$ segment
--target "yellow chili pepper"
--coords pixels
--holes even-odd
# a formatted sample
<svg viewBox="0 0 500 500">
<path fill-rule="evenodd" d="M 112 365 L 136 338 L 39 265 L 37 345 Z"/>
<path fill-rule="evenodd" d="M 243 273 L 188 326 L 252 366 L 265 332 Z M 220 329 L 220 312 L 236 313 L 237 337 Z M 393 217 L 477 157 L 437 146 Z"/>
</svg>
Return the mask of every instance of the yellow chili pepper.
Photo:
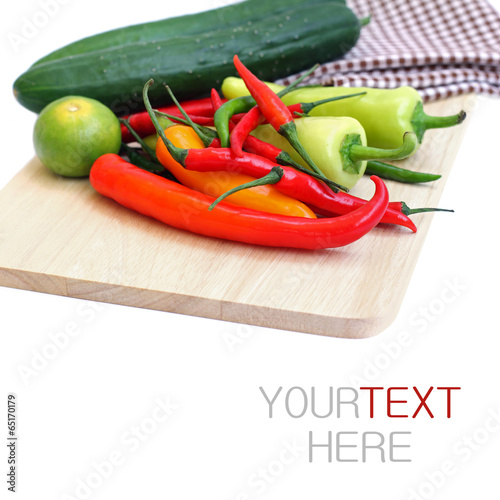
<svg viewBox="0 0 500 500">
<path fill-rule="evenodd" d="M 380 149 L 366 146 L 366 135 L 364 129 L 356 119 L 349 117 L 328 117 L 309 117 L 299 118 L 295 120 L 298 138 L 324 176 L 341 185 L 351 189 L 364 174 L 368 160 L 401 159 L 411 155 L 417 145 L 417 139 L 414 133 L 406 133 L 400 140 L 399 146 L 394 149 Z M 256 137 L 277 147 L 287 152 L 295 162 L 307 167 L 306 163 L 287 141 L 269 125 L 261 125 L 253 133 Z"/>
<path fill-rule="evenodd" d="M 172 158 L 162 140 L 158 139 L 156 146 L 156 154 L 160 163 L 176 177 L 180 183 L 190 188 L 216 198 L 233 188 L 256 179 L 253 177 L 229 171 L 217 172 L 199 172 L 187 170 Z M 316 218 L 314 212 L 301 202 L 279 192 L 275 187 L 266 185 L 240 191 L 230 195 L 226 200 L 234 204 L 272 213 L 309 218 Z M 190 126 L 176 124 L 165 128 L 165 134 L 174 146 L 185 149 L 204 149 L 205 145 Z"/>
<path fill-rule="evenodd" d="M 422 143 L 424 134 L 428 129 L 449 127 L 462 123 L 466 116 L 464 110 L 452 116 L 431 116 L 424 113 L 422 99 L 417 90 L 407 85 L 392 89 L 381 89 L 361 87 L 340 87 L 327 86 L 323 87 L 301 87 L 283 97 L 283 102 L 288 105 L 304 102 L 308 103 L 316 101 L 354 93 L 364 93 L 358 97 L 326 103 L 316 107 L 310 112 L 310 116 L 333 116 L 337 117 L 348 116 L 357 119 L 363 127 L 366 133 L 368 145 L 372 147 L 385 148 L 397 148 L 400 144 L 401 138 L 405 132 L 414 132 L 418 139 L 418 144 Z M 229 99 L 250 94 L 241 78 L 227 77 L 222 84 L 222 91 L 225 97 Z M 272 83 L 266 83 L 276 94 L 285 87 Z"/>
</svg>

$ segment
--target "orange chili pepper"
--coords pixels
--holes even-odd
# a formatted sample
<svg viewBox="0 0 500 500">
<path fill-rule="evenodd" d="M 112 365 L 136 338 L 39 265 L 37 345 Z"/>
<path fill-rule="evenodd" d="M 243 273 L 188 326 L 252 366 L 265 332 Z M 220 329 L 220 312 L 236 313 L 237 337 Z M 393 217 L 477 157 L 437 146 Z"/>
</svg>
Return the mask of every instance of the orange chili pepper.
<svg viewBox="0 0 500 500">
<path fill-rule="evenodd" d="M 160 138 L 156 145 L 156 155 L 161 164 L 170 171 L 179 182 L 185 186 L 215 198 L 238 186 L 256 179 L 253 177 L 235 172 L 199 172 L 187 170 L 173 158 Z M 225 200 L 237 205 L 277 214 L 309 218 L 316 218 L 314 212 L 303 203 L 278 191 L 274 186 L 264 185 L 234 193 Z M 165 129 L 165 134 L 174 146 L 185 149 L 205 149 L 204 144 L 191 127 L 183 125 L 175 124 Z"/>
<path fill-rule="evenodd" d="M 205 235 L 229 240 L 266 246 L 309 249 L 335 248 L 350 244 L 362 237 L 375 227 L 386 210 L 388 202 L 388 191 L 382 180 L 372 175 L 376 188 L 374 196 L 360 207 L 348 214 L 337 217 L 312 219 L 301 217 L 291 217 L 254 210 L 229 203 L 221 202 L 215 211 L 209 211 L 209 206 L 214 200 L 210 197 L 177 183 L 134 166 L 116 154 L 105 154 L 97 159 L 90 172 L 90 183 L 96 191 L 130 209 L 174 227 Z"/>
</svg>

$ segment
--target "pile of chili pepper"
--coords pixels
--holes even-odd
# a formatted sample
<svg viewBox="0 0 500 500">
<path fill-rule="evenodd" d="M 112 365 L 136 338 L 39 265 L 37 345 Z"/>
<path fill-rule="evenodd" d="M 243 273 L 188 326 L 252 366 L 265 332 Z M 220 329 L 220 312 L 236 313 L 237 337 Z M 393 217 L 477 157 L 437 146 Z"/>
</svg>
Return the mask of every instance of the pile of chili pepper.
<svg viewBox="0 0 500 500">
<path fill-rule="evenodd" d="M 129 208 L 178 228 L 209 236 L 252 244 L 310 249 L 331 248 L 347 245 L 359 239 L 380 223 L 396 224 L 416 232 L 417 228 L 408 215 L 436 209 L 411 209 L 403 202 L 390 202 L 388 190 L 380 175 L 370 175 L 376 190 L 370 201 L 349 194 L 349 188 L 318 166 L 314 159 L 315 153 L 301 143 L 297 125 L 313 108 L 326 104 L 334 107 L 336 100 L 353 99 L 364 93 L 351 93 L 313 102 L 285 105 L 281 97 L 297 86 L 300 80 L 276 94 L 235 57 L 234 64 L 251 95 L 226 100 L 213 88 L 209 98 L 178 103 L 171 90 L 166 87 L 174 102 L 171 106 L 155 110 L 149 102 L 148 90 L 153 81 L 149 80 L 144 86 L 143 95 L 146 111 L 122 119 L 122 155 L 104 155 L 97 160 L 91 169 L 90 182 L 98 192 Z M 337 156 L 331 170 L 344 169 L 356 180 L 368 169 L 380 168 L 380 159 L 388 158 L 397 159 L 411 155 L 419 142 L 412 131 L 403 136 L 398 147 L 386 150 L 366 146 L 363 130 L 344 119 L 342 141 L 335 145 Z M 254 133 L 263 126 L 272 128 L 289 146 L 278 147 Z"/>
</svg>

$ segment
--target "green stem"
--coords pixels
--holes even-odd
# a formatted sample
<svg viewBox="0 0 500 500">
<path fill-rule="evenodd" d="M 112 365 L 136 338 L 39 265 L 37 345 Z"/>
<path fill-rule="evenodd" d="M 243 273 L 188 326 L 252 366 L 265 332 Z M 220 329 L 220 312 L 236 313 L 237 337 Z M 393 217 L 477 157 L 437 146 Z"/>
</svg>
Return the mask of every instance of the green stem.
<svg viewBox="0 0 500 500">
<path fill-rule="evenodd" d="M 429 129 L 449 127 L 460 124 L 466 119 L 466 113 L 462 110 L 458 113 L 454 115 L 444 116 L 431 116 L 426 114 L 423 108 L 423 104 L 420 100 L 415 107 L 411 121 L 411 123 L 419 141 L 422 142 L 425 131 Z"/>
<path fill-rule="evenodd" d="M 369 15 L 359 19 L 360 26 L 362 27 L 368 25 L 371 21 L 371 15 Z"/>
<path fill-rule="evenodd" d="M 400 147 L 393 149 L 381 149 L 362 145 L 360 134 L 346 134 L 343 140 L 339 151 L 342 162 L 342 169 L 346 172 L 351 173 L 356 175 L 360 173 L 361 164 L 363 161 L 384 159 L 393 160 L 402 159 L 412 154 L 416 149 L 418 145 L 418 141 L 416 135 L 411 132 L 406 132 L 403 137 L 403 141 Z"/>
<path fill-rule="evenodd" d="M 155 128 L 158 134 L 161 138 L 169 152 L 174 159 L 176 161 L 184 167 L 185 167 L 185 162 L 188 154 L 188 150 L 176 147 L 169 141 L 164 132 L 164 131 L 159 122 L 155 112 L 151 105 L 148 95 L 148 90 L 150 86 L 154 83 L 154 79 L 149 79 L 146 83 L 143 88 L 143 99 L 146 109 Z"/>
<path fill-rule="evenodd" d="M 349 154 L 349 158 L 354 162 L 383 159 L 399 160 L 408 157 L 415 151 L 418 146 L 418 140 L 416 134 L 407 131 L 403 136 L 403 142 L 398 148 L 392 149 L 383 149 L 366 146 L 354 142 L 350 145 Z"/>
<path fill-rule="evenodd" d="M 411 209 L 405 202 L 401 202 L 402 207 L 401 208 L 401 212 L 405 215 L 410 215 L 427 212 L 453 212 L 455 211 L 451 209 L 431 208 L 421 208 Z"/>
<path fill-rule="evenodd" d="M 172 121 L 172 124 L 179 123 L 186 125 L 191 125 L 192 121 L 191 119 L 187 120 L 172 114 L 162 112 L 155 110 L 155 112 L 158 116 L 167 118 Z M 217 137 L 216 131 L 208 127 L 201 125 L 197 125 L 197 127 L 204 136 L 210 138 L 210 141 Z M 212 144 L 210 142 L 208 145 Z"/>
<path fill-rule="evenodd" d="M 303 74 L 297 79 L 280 91 L 277 95 L 280 97 L 282 97 L 287 94 L 293 90 L 305 79 L 316 70 L 319 66 L 319 64 L 317 64 Z"/>
<path fill-rule="evenodd" d="M 280 126 L 279 132 L 290 144 L 304 160 L 307 164 L 314 172 L 318 174 L 322 174 L 321 170 L 317 166 L 300 142 L 298 138 L 295 124 L 292 120 Z"/>
<path fill-rule="evenodd" d="M 309 103 L 301 103 L 301 108 L 305 114 L 309 113 L 312 109 L 320 105 L 331 102 L 344 99 L 362 95 L 366 94 L 366 92 L 359 92 L 361 93 L 348 94 L 320 100 Z"/>
<path fill-rule="evenodd" d="M 217 204 L 228 196 L 241 190 L 248 189 L 253 187 L 272 184 L 276 184 L 282 178 L 283 174 L 283 169 L 278 166 L 274 166 L 268 174 L 263 177 L 235 187 L 220 196 L 209 206 L 208 210 L 211 211 Z"/>
<path fill-rule="evenodd" d="M 157 115 L 160 126 L 164 129 L 165 129 L 175 124 L 172 120 L 160 112 L 156 110 L 155 111 L 156 115 Z"/>
<path fill-rule="evenodd" d="M 175 104 L 188 123 L 188 125 L 192 127 L 195 132 L 203 143 L 205 147 L 209 146 L 213 140 L 213 138 L 209 137 L 203 133 L 197 124 L 196 125 L 182 107 L 178 101 L 168 85 L 165 85 L 167 91 Z"/>
<path fill-rule="evenodd" d="M 276 158 L 276 163 L 283 165 L 290 166 L 301 172 L 305 173 L 322 181 L 330 187 L 334 192 L 338 192 L 340 190 L 347 192 L 350 190 L 346 187 L 341 185 L 330 179 L 329 179 L 322 174 L 319 174 L 308 169 L 304 167 L 300 164 L 294 161 L 290 155 L 286 151 L 282 151 Z"/>
<path fill-rule="evenodd" d="M 365 173 L 367 175 L 376 175 L 387 180 L 393 180 L 398 182 L 415 184 L 416 183 L 422 183 L 434 181 L 440 179 L 442 175 L 414 171 L 388 164 L 377 161 L 368 161 Z"/>
</svg>

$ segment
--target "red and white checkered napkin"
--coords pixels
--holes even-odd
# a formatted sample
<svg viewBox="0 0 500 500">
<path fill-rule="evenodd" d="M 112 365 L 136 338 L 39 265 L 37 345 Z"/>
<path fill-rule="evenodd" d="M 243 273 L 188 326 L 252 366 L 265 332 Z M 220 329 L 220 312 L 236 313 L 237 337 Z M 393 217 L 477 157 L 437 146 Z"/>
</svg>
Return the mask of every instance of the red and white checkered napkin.
<svg viewBox="0 0 500 500">
<path fill-rule="evenodd" d="M 341 59 L 321 66 L 307 83 L 340 86 L 363 86 L 387 88 L 409 85 L 418 89 L 422 97 L 426 101 L 472 92 L 483 94 L 500 96 L 500 14 L 485 0 L 348 0 L 349 7 L 360 17 L 371 15 L 371 22 L 362 28 L 362 33 L 355 47 Z M 295 77 L 289 77 L 281 82 L 288 83 Z"/>
</svg>

